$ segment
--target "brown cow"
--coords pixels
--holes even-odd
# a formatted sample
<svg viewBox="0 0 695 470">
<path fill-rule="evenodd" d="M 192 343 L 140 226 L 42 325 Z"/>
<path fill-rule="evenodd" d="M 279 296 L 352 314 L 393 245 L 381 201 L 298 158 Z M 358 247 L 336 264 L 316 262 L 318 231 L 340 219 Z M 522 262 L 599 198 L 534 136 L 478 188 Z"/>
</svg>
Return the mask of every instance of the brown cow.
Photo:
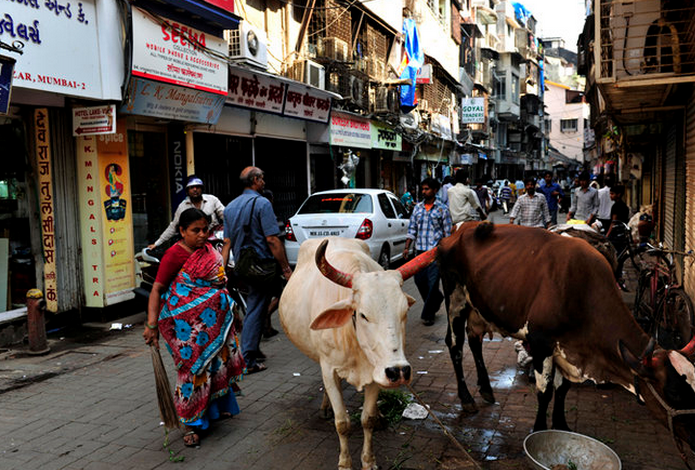
<svg viewBox="0 0 695 470">
<path fill-rule="evenodd" d="M 465 384 L 461 367 L 461 352 L 467 320 L 468 335 L 477 368 L 480 391 L 485 400 L 495 402 L 482 358 L 482 337 L 491 326 L 501 334 L 528 341 L 530 345 L 537 385 L 538 407 L 534 430 L 546 429 L 546 412 L 555 387 L 555 404 L 552 416 L 552 428 L 568 430 L 564 410 L 564 401 L 571 382 L 582 382 L 589 379 L 597 383 L 616 383 L 637 395 L 664 424 L 669 424 L 669 416 L 678 410 L 695 408 L 695 368 L 688 358 L 695 350 L 695 338 L 681 351 L 654 349 L 654 342 L 637 324 L 622 300 L 607 261 L 584 240 L 560 236 L 541 229 L 509 225 L 470 222 L 462 225 L 455 233 L 439 242 L 438 257 L 445 289 L 450 298 L 447 340 L 458 380 L 459 394 L 464 410 L 475 410 L 475 404 Z M 695 413 L 673 417 L 672 433 L 695 449 Z"/>
</svg>

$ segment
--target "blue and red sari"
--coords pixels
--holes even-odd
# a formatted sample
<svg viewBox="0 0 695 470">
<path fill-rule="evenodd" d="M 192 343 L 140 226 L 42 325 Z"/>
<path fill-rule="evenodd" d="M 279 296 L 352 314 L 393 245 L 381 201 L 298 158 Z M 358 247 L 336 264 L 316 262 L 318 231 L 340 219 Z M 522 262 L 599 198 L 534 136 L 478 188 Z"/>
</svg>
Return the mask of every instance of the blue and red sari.
<svg viewBox="0 0 695 470">
<path fill-rule="evenodd" d="M 207 243 L 190 255 L 162 298 L 162 306 L 158 322 L 159 330 L 166 342 L 178 372 L 174 399 L 180 422 L 188 426 L 199 426 L 206 430 L 210 421 L 219 418 L 221 413 L 237 414 L 239 410 L 231 385 L 241 379 L 245 370 L 245 365 L 233 325 L 234 321 L 233 302 L 226 288 L 226 277 L 221 254 Z"/>
</svg>

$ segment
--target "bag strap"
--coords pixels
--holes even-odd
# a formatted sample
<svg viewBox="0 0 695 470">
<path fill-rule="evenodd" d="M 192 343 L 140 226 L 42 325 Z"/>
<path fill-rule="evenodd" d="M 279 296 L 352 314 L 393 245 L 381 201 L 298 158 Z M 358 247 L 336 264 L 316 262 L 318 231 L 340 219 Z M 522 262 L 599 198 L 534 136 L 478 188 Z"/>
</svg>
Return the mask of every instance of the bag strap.
<svg viewBox="0 0 695 470">
<path fill-rule="evenodd" d="M 243 225 L 244 238 L 242 241 L 242 247 L 247 237 L 250 233 L 250 227 L 253 215 L 253 211 L 255 207 L 255 204 L 256 200 L 261 196 L 257 196 L 252 199 L 253 200 L 247 201 L 247 202 L 244 207 L 248 206 L 249 202 L 252 202 L 252 204 L 247 223 Z"/>
</svg>

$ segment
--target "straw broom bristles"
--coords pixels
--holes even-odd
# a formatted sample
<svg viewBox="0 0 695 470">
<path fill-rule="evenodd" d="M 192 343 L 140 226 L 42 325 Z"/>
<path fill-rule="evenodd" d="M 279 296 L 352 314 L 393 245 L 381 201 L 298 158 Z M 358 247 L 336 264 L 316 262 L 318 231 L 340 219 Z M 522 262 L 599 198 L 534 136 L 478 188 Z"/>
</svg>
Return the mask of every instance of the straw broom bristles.
<svg viewBox="0 0 695 470">
<path fill-rule="evenodd" d="M 155 380 L 160 415 L 165 427 L 170 429 L 179 428 L 179 422 L 168 377 L 158 348 L 150 344 Z"/>
</svg>

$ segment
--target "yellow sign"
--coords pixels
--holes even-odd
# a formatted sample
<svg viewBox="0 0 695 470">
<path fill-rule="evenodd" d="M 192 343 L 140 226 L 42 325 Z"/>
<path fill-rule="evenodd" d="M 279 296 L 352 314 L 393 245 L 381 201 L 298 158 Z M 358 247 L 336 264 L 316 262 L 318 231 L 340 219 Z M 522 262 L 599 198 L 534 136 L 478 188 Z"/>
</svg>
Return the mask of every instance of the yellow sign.
<svg viewBox="0 0 695 470">
<path fill-rule="evenodd" d="M 80 188 L 80 210 L 82 223 L 83 267 L 86 303 L 87 307 L 102 307 L 133 298 L 132 290 L 135 284 L 133 250 L 132 207 L 131 203 L 130 182 L 125 121 L 121 118 L 117 123 L 117 130 L 115 134 L 81 137 L 77 139 L 78 149 Z"/>
<path fill-rule="evenodd" d="M 58 311 L 57 296 L 55 231 L 54 222 L 54 203 L 49 125 L 49 121 L 47 109 L 40 108 L 35 110 L 34 116 L 36 148 L 39 188 L 39 208 L 41 221 L 42 235 L 41 239 L 43 248 L 44 266 L 44 286 L 47 310 L 53 312 Z"/>
<path fill-rule="evenodd" d="M 97 150 L 99 157 L 99 193 L 101 198 L 103 251 L 105 286 L 105 304 L 109 305 L 135 297 L 132 291 L 135 281 L 133 243 L 132 211 L 126 125 L 124 118 L 117 121 L 117 130 L 115 134 L 101 135 L 97 137 Z"/>
<path fill-rule="evenodd" d="M 94 135 L 76 138 L 77 144 L 79 191 L 79 205 L 81 225 L 82 256 L 83 264 L 83 277 L 85 293 L 85 306 L 99 308 L 104 307 L 103 251 L 101 215 L 101 199 L 99 195 L 99 170 L 97 148 L 97 139 Z"/>
</svg>

